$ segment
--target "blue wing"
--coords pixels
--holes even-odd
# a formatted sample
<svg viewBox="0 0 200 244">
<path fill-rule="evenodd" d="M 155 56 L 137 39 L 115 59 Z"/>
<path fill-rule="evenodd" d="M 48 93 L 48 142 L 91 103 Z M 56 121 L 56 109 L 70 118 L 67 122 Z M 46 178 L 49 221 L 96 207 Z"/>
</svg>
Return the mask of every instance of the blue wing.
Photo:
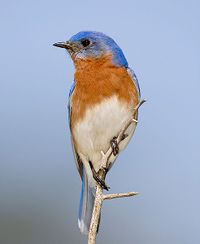
<svg viewBox="0 0 200 244">
<path fill-rule="evenodd" d="M 131 68 L 127 68 L 127 71 L 132 79 L 138 91 L 139 96 L 140 98 L 141 94 L 139 83 L 137 77 L 134 72 Z"/>
<path fill-rule="evenodd" d="M 74 80 L 70 88 L 68 100 L 68 118 L 70 129 L 71 131 L 71 97 L 75 88 L 75 83 Z"/>
<path fill-rule="evenodd" d="M 69 93 L 68 106 L 68 120 L 71 133 L 71 142 L 74 154 L 77 167 L 78 170 L 81 177 L 82 179 L 83 171 L 83 164 L 78 154 L 74 145 L 72 134 L 71 127 L 71 113 L 72 109 L 71 104 L 71 97 L 73 94 L 75 87 L 75 81 L 74 81 L 71 86 L 70 89 Z"/>
</svg>

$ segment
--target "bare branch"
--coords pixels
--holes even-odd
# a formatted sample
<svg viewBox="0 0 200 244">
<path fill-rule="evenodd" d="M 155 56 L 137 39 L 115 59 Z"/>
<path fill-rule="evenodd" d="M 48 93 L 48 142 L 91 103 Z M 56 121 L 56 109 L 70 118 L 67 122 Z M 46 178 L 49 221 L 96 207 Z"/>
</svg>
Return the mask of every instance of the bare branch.
<svg viewBox="0 0 200 244">
<path fill-rule="evenodd" d="M 103 200 L 107 200 L 119 198 L 129 197 L 134 196 L 139 194 L 139 192 L 127 192 L 129 193 L 124 193 L 110 194 L 103 195 Z"/>
<path fill-rule="evenodd" d="M 96 191 L 96 195 L 95 199 L 93 212 L 88 236 L 88 244 L 95 244 L 96 242 L 96 238 L 99 225 L 101 210 L 104 199 L 105 200 L 128 197 L 134 196 L 140 194 L 137 192 L 130 192 L 126 193 L 110 194 L 104 195 L 103 192 L 103 188 L 98 184 L 97 183 Z M 121 130 L 119 134 L 116 139 L 116 141 L 118 145 L 123 141 L 125 136 L 126 136 L 126 132 L 130 125 L 133 123 L 137 124 L 138 123 L 137 116 L 139 107 L 147 100 L 141 100 L 138 104 L 134 109 L 134 112 L 132 118 L 126 122 L 124 126 Z M 104 169 L 109 169 L 110 167 L 110 162 L 109 160 L 112 154 L 114 157 L 113 152 L 111 146 L 105 154 L 102 150 L 101 152 L 102 156 L 101 165 L 100 169 L 98 173 L 99 177 L 103 180 L 105 180 L 106 174 L 106 170 Z"/>
</svg>

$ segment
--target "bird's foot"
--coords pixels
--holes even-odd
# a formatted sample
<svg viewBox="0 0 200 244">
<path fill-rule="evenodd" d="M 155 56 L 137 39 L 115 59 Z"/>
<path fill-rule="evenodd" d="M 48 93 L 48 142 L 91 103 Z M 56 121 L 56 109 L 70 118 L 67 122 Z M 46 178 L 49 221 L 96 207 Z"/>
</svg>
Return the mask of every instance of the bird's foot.
<svg viewBox="0 0 200 244">
<path fill-rule="evenodd" d="M 128 136 L 129 135 L 124 133 L 121 138 L 121 142 L 122 141 L 128 137 Z"/>
<path fill-rule="evenodd" d="M 93 173 L 93 176 L 97 183 L 104 189 L 108 191 L 110 189 L 109 185 L 108 187 L 104 180 L 100 179 L 100 178 L 96 172 L 95 176 Z"/>
<path fill-rule="evenodd" d="M 110 142 L 110 143 L 114 157 L 115 156 L 119 153 L 119 147 L 117 141 L 117 137 L 113 137 L 113 138 Z"/>
<path fill-rule="evenodd" d="M 110 187 L 106 185 L 105 180 L 102 180 L 99 176 L 97 172 L 95 170 L 93 166 L 91 161 L 89 161 L 90 167 L 92 171 L 93 177 L 100 186 L 104 189 L 108 191 L 110 188 Z"/>
</svg>

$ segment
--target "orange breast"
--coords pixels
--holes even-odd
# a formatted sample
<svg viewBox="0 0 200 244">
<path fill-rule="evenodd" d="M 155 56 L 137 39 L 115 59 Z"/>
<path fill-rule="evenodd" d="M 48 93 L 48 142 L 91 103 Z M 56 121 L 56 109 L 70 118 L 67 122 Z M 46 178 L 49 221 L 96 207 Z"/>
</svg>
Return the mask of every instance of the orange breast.
<svg viewBox="0 0 200 244">
<path fill-rule="evenodd" d="M 128 104 L 133 106 L 133 110 L 139 101 L 139 95 L 134 83 L 127 71 L 125 67 L 117 67 L 111 63 L 112 59 L 110 55 L 97 59 L 77 60 L 75 64 L 76 69 L 75 76 L 75 89 L 72 96 L 71 100 L 72 106 L 71 123 L 72 127 L 80 120 L 84 117 L 86 110 L 89 109 L 96 104 L 100 103 L 101 101 L 114 95 L 118 96 L 120 100 L 122 100 Z"/>
</svg>

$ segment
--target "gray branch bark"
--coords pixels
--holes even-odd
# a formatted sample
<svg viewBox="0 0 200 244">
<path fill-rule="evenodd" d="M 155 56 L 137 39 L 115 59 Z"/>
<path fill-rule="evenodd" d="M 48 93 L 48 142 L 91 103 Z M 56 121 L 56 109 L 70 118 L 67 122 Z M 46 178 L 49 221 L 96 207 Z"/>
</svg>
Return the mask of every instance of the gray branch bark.
<svg viewBox="0 0 200 244">
<path fill-rule="evenodd" d="M 94 207 L 92 216 L 90 226 L 88 237 L 88 244 L 96 244 L 96 240 L 98 228 L 103 202 L 104 200 L 108 200 L 117 198 L 121 198 L 134 196 L 138 194 L 138 192 L 119 193 L 115 194 L 108 194 L 104 195 L 103 192 L 103 188 L 98 184 L 97 184 L 95 201 L 94 203 Z M 123 139 L 126 131 L 132 123 L 138 123 L 137 118 L 138 110 L 141 105 L 146 101 L 142 100 L 136 107 L 133 114 L 132 119 L 128 120 L 124 127 L 122 128 L 117 138 L 117 144 L 119 145 Z M 106 174 L 105 169 L 109 169 L 109 158 L 111 157 L 112 153 L 112 148 L 110 147 L 106 153 L 102 152 L 101 151 L 102 155 L 101 168 L 98 173 L 100 178 L 105 181 Z"/>
</svg>

